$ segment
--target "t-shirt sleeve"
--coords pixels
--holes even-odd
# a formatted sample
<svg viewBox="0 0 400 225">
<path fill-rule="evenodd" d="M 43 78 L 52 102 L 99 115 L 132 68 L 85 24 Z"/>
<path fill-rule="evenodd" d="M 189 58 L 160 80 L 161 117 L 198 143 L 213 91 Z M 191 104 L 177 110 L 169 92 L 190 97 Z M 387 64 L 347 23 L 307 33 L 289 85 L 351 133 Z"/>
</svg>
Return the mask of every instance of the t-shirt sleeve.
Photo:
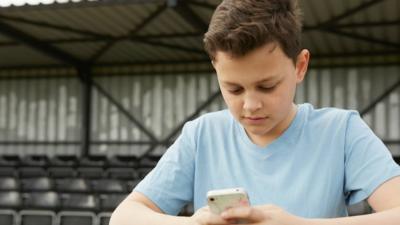
<svg viewBox="0 0 400 225">
<path fill-rule="evenodd" d="M 345 144 L 345 182 L 344 191 L 347 204 L 355 204 L 369 197 L 381 184 L 394 177 L 400 175 L 400 168 L 394 161 L 390 152 L 383 143 L 373 132 L 361 118 L 357 112 L 351 112 L 348 119 Z"/>
<path fill-rule="evenodd" d="M 188 122 L 184 127 L 181 134 L 174 143 L 169 148 L 159 161 L 154 169 L 136 186 L 134 190 L 143 194 L 153 202 L 165 213 L 171 215 L 177 215 L 183 207 L 193 199 L 194 162 L 195 152 L 194 133 L 193 122 Z"/>
</svg>

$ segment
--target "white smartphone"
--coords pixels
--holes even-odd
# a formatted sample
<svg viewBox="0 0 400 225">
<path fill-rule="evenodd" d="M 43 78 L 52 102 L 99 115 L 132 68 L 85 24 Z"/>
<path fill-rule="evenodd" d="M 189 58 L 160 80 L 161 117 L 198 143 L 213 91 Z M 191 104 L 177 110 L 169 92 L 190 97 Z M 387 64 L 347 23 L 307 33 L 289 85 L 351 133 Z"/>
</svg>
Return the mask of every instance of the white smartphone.
<svg viewBox="0 0 400 225">
<path fill-rule="evenodd" d="M 219 214 L 226 210 L 230 208 L 242 206 L 249 206 L 250 204 L 249 200 L 248 195 L 244 188 L 229 188 L 231 189 L 226 189 L 212 190 L 207 192 L 207 198 L 208 206 L 209 206 L 212 213 Z"/>
</svg>

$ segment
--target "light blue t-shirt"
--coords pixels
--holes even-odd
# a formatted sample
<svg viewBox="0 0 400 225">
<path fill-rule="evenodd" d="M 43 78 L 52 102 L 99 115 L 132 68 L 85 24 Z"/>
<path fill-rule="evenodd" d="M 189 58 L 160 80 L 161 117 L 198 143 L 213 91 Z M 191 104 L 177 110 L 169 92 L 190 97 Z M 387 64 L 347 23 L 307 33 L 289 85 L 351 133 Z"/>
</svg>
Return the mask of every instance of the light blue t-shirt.
<svg viewBox="0 0 400 225">
<path fill-rule="evenodd" d="M 232 116 L 228 110 L 206 114 L 193 121 L 186 123 L 179 137 L 163 156 L 155 168 L 138 185 L 134 190 L 145 195 L 167 214 L 176 215 L 186 203 L 193 202 L 196 210 L 206 205 L 206 194 L 208 190 L 227 188 L 242 187 L 247 190 L 252 205 L 274 204 L 295 215 L 310 218 L 323 218 L 347 216 L 346 205 L 359 202 L 367 198 L 380 185 L 389 179 L 400 175 L 400 169 L 385 146 L 360 117 L 357 112 L 330 108 L 316 110 L 309 104 L 298 105 L 297 114 L 287 130 L 279 137 L 266 147 L 259 147 L 250 140 L 244 129 Z"/>
</svg>

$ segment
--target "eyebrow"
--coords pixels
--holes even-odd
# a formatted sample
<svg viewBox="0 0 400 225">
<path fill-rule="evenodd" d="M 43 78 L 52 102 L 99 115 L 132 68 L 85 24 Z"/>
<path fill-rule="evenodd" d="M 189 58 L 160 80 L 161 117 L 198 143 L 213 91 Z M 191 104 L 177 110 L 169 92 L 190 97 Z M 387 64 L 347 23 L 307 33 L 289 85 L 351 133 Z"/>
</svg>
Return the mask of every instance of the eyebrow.
<svg viewBox="0 0 400 225">
<path fill-rule="evenodd" d="M 254 82 L 258 84 L 260 83 L 271 82 L 277 80 L 281 79 L 280 78 L 280 76 L 275 76 L 273 77 L 267 78 L 256 82 Z M 225 81 L 223 81 L 224 84 L 229 85 L 233 85 L 231 86 L 237 85 L 241 85 L 233 82 Z"/>
</svg>

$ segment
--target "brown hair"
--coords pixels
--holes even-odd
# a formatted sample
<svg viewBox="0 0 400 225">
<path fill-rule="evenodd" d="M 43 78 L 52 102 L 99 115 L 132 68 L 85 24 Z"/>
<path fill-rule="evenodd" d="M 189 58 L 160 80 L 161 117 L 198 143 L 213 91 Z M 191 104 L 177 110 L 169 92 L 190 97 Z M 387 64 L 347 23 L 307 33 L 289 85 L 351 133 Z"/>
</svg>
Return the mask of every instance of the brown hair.
<svg viewBox="0 0 400 225">
<path fill-rule="evenodd" d="M 285 54 L 295 62 L 297 57 L 301 50 L 300 41 L 301 43 L 301 31 L 302 27 L 301 16 L 301 11 L 296 0 L 224 0 L 217 8 L 213 15 L 207 32 L 204 37 L 204 46 L 211 59 L 215 61 L 215 55 L 217 51 L 222 51 L 231 54 L 232 57 L 238 57 L 243 56 L 251 51 L 268 43 L 277 42 Z"/>
</svg>

